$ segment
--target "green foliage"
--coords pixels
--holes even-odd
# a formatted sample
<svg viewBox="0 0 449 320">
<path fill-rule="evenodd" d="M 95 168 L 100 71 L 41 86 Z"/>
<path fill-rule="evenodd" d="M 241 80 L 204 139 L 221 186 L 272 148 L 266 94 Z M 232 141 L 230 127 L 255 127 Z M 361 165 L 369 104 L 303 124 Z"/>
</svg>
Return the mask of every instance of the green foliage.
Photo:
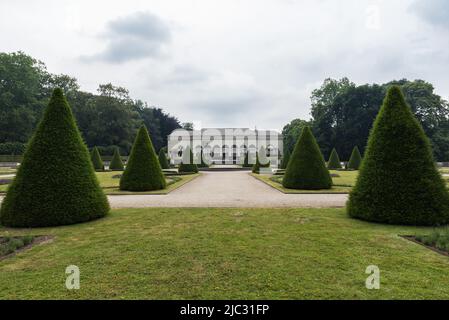
<svg viewBox="0 0 449 320">
<path fill-rule="evenodd" d="M 93 166 L 96 171 L 104 171 L 104 164 L 102 160 L 101 156 L 97 148 L 98 147 L 94 147 L 91 152 L 91 158 Z"/>
<path fill-rule="evenodd" d="M 449 252 L 449 228 L 445 228 L 441 230 L 436 229 L 431 232 L 430 234 L 426 234 L 418 235 L 414 238 L 418 241 L 424 244 L 425 245 L 434 247 L 438 249 L 439 250 Z"/>
<path fill-rule="evenodd" d="M 304 120 L 298 119 L 294 119 L 294 120 L 289 123 L 290 124 L 285 125 L 282 131 L 283 141 L 283 146 L 286 153 L 287 151 L 291 154 L 304 127 L 310 125 L 310 122 Z"/>
<path fill-rule="evenodd" d="M 254 165 L 253 164 L 252 172 L 255 173 L 259 174 L 263 168 L 270 168 L 271 164 L 269 160 L 267 159 L 266 155 L 266 151 L 264 147 L 262 146 L 259 151 L 256 155 L 256 161 Z"/>
<path fill-rule="evenodd" d="M 109 169 L 115 171 L 123 171 L 124 169 L 124 165 L 119 152 L 119 148 L 115 148 L 114 154 L 109 166 Z"/>
<path fill-rule="evenodd" d="M 316 190 L 325 189 L 330 189 L 332 186 L 332 180 L 318 145 L 311 131 L 310 127 L 305 127 L 303 130 L 301 135 L 290 158 L 283 181 L 283 187 L 290 189 Z"/>
<path fill-rule="evenodd" d="M 40 123 L 27 148 L 22 162 L 2 204 L 0 212 L 0 221 L 2 225 L 13 227 L 41 227 L 71 224 L 92 220 L 106 215 L 109 210 L 109 205 L 106 197 L 100 187 L 92 166 L 87 148 L 84 144 L 75 122 L 69 106 L 61 89 L 55 89 L 52 97 Z"/>
<path fill-rule="evenodd" d="M 22 155 L 24 152 L 26 147 L 26 143 L 14 142 L 8 142 L 4 143 L 0 143 L 0 155 Z"/>
<path fill-rule="evenodd" d="M 164 148 L 161 148 L 159 152 L 158 158 L 159 160 L 160 165 L 162 169 L 168 169 L 170 168 L 168 160 L 166 155 L 165 150 Z"/>
<path fill-rule="evenodd" d="M 145 191 L 160 190 L 166 188 L 166 181 L 148 133 L 146 128 L 143 124 L 138 132 L 128 160 L 126 168 L 120 180 L 120 190 L 133 191 Z"/>
<path fill-rule="evenodd" d="M 198 164 L 197 166 L 200 168 L 208 168 L 209 166 L 205 163 L 204 159 L 203 150 L 201 150 L 200 157 L 201 157 L 200 162 L 199 166 Z"/>
<path fill-rule="evenodd" d="M 289 149 L 286 149 L 284 152 L 284 153 L 281 164 L 281 169 L 286 169 L 291 156 L 291 153 Z"/>
<path fill-rule="evenodd" d="M 353 150 L 349 161 L 347 167 L 349 169 L 359 170 L 362 160 L 362 158 L 359 150 L 357 146 L 355 146 Z"/>
<path fill-rule="evenodd" d="M 340 169 L 342 168 L 340 159 L 338 154 L 335 148 L 333 148 L 327 165 L 328 169 Z"/>
<path fill-rule="evenodd" d="M 197 166 L 194 162 L 193 154 L 190 148 L 190 147 L 187 146 L 185 150 L 183 151 L 181 164 L 179 166 L 178 172 L 183 173 L 188 173 L 186 172 L 192 173 L 196 173 L 198 172 L 198 168 Z"/>
<path fill-rule="evenodd" d="M 449 195 L 444 182 L 435 165 L 430 144 L 421 126 L 414 116 L 404 99 L 401 90 L 398 86 L 392 86 L 389 90 L 373 127 L 357 181 L 355 186 L 350 194 L 347 209 L 349 216 L 365 220 L 392 224 L 415 225 L 441 225 L 449 222 Z"/>
<path fill-rule="evenodd" d="M 243 168 L 252 168 L 253 166 L 254 165 L 250 164 L 249 158 L 249 154 L 248 150 L 245 154 L 243 163 L 242 167 L 243 165 Z"/>
</svg>

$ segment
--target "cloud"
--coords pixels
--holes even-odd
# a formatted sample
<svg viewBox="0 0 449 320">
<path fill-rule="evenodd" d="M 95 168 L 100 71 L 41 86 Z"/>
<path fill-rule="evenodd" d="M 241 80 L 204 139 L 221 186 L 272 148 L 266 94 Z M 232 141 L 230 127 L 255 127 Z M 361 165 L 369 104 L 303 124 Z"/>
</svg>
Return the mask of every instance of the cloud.
<svg viewBox="0 0 449 320">
<path fill-rule="evenodd" d="M 429 24 L 439 26 L 449 30 L 449 2 L 446 0 L 415 0 L 409 8 L 409 10 L 424 20 Z"/>
<path fill-rule="evenodd" d="M 107 25 L 107 29 L 105 33 L 101 35 L 101 38 L 106 39 L 107 43 L 106 47 L 103 51 L 88 57 L 83 57 L 84 60 L 91 61 L 96 61 L 100 60 L 112 63 L 122 63 L 133 60 L 144 59 L 150 57 L 158 57 L 161 53 L 162 47 L 169 42 L 171 38 L 171 34 L 169 26 L 157 16 L 147 12 L 138 12 L 133 14 L 110 21 Z"/>
</svg>

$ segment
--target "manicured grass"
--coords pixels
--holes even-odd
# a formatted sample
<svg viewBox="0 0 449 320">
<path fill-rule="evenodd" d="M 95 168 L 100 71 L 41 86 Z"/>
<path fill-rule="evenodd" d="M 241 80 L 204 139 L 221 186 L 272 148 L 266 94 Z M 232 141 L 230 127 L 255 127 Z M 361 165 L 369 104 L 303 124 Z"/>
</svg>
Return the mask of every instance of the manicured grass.
<svg viewBox="0 0 449 320">
<path fill-rule="evenodd" d="M 310 190 L 288 189 L 282 186 L 282 175 L 276 176 L 270 175 L 250 174 L 254 177 L 276 189 L 284 193 L 291 194 L 322 194 L 345 193 L 349 193 L 355 181 L 358 171 L 331 171 L 331 173 L 336 173 L 340 175 L 340 177 L 333 177 L 334 185 L 331 189 L 319 190 Z"/>
<path fill-rule="evenodd" d="M 348 218 L 344 209 L 172 209 L 150 208 L 115 210 L 106 218 L 83 224 L 55 228 L 15 230 L 0 228 L 0 236 L 34 234 L 55 236 L 53 242 L 39 245 L 0 262 L 0 299 L 242 299 L 449 299 L 449 258 L 441 255 L 399 236 L 429 232 L 431 229 L 372 224 Z M 73 264 L 81 269 L 81 290 L 65 290 L 65 268 Z M 368 265 L 377 265 L 381 272 L 381 290 L 365 289 L 366 269 Z"/>
<path fill-rule="evenodd" d="M 184 175 L 176 176 L 166 176 L 167 185 L 166 189 L 147 192 L 133 192 L 121 191 L 119 190 L 120 176 L 123 172 L 111 171 L 106 172 L 96 172 L 97 177 L 99 180 L 101 186 L 104 190 L 106 194 L 113 194 L 117 195 L 122 194 L 167 194 L 172 191 L 197 177 L 199 174 Z M 8 185 L 0 185 L 0 192 L 7 192 Z"/>
<path fill-rule="evenodd" d="M 423 234 L 419 234 L 415 236 L 415 240 L 420 242 L 425 245 L 440 250 L 444 252 L 449 253 L 449 228 L 444 228 L 446 229 L 436 229 L 431 231 L 433 232 Z"/>
</svg>

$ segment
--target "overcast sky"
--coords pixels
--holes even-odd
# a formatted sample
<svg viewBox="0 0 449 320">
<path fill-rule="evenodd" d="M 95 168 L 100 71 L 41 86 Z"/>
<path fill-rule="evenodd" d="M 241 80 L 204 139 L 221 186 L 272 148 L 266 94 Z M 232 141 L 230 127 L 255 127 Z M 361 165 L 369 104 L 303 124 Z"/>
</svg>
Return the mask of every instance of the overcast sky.
<svg viewBox="0 0 449 320">
<path fill-rule="evenodd" d="M 45 62 L 50 72 L 68 74 L 77 78 L 83 90 L 95 92 L 99 84 L 108 82 L 128 88 L 132 96 L 161 107 L 182 121 L 201 121 L 203 127 L 257 127 L 261 129 L 279 129 L 294 118 L 308 119 L 310 115 L 310 94 L 326 77 L 339 78 L 346 76 L 356 83 L 382 83 L 401 78 L 422 79 L 432 82 L 438 94 L 449 100 L 449 0 L 191 0 L 130 0 L 124 1 L 0 0 L 0 51 L 9 52 L 21 50 Z"/>
</svg>

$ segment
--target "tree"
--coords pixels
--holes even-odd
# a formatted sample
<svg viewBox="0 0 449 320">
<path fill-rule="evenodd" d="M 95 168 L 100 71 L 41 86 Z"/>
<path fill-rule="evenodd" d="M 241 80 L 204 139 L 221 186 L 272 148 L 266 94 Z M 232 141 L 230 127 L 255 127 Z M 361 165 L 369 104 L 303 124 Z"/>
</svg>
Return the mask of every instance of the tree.
<svg viewBox="0 0 449 320">
<path fill-rule="evenodd" d="M 353 150 L 349 161 L 347 167 L 348 169 L 359 170 L 360 165 L 362 161 L 362 158 L 359 150 L 357 146 L 355 146 Z"/>
<path fill-rule="evenodd" d="M 115 171 L 123 171 L 124 169 L 124 165 L 120 155 L 119 148 L 116 147 L 111 161 L 109 167 L 110 170 Z"/>
<path fill-rule="evenodd" d="M 335 148 L 333 148 L 327 165 L 328 169 L 340 169 L 342 168 L 340 159 L 338 154 Z"/>
<path fill-rule="evenodd" d="M 187 146 L 182 154 L 182 158 L 181 163 L 179 166 L 178 171 L 180 173 L 196 173 L 198 172 L 198 168 L 196 164 L 194 162 L 193 154 L 190 147 L 188 146 Z"/>
<path fill-rule="evenodd" d="M 142 125 L 138 132 L 129 157 L 126 168 L 120 180 L 120 190 L 135 191 L 147 191 L 160 190 L 166 188 L 166 181 L 151 141 L 146 127 Z"/>
<path fill-rule="evenodd" d="M 332 180 L 328 170 L 327 170 L 324 158 L 314 137 L 310 128 L 306 126 L 303 130 L 301 135 L 290 158 L 283 180 L 283 187 L 291 189 L 318 190 L 323 189 L 330 189 L 332 186 Z"/>
<path fill-rule="evenodd" d="M 350 194 L 347 210 L 351 217 L 369 221 L 393 224 L 414 225 L 441 225 L 449 223 L 449 195 L 445 183 L 435 165 L 430 144 L 422 127 L 416 119 L 406 102 L 399 86 L 392 86 L 389 90 L 374 124 L 357 181 L 355 186 Z"/>
<path fill-rule="evenodd" d="M 168 169 L 170 168 L 168 160 L 166 155 L 166 151 L 165 148 L 161 148 L 161 150 L 159 152 L 158 158 L 162 169 Z"/>
<path fill-rule="evenodd" d="M 298 139 L 301 134 L 302 130 L 305 126 L 309 126 L 311 123 L 308 121 L 303 120 L 299 119 L 294 119 L 296 120 L 292 120 L 289 124 L 285 125 L 282 131 L 283 141 L 283 146 L 286 153 L 287 151 L 291 154 L 295 146 Z"/>
<path fill-rule="evenodd" d="M 55 89 L 41 121 L 28 145 L 22 162 L 2 204 L 0 212 L 1 225 L 13 227 L 44 227 L 71 224 L 88 221 L 105 216 L 109 211 L 109 205 L 96 177 L 94 171 L 87 148 L 83 142 L 68 104 L 61 89 Z"/>
<path fill-rule="evenodd" d="M 281 164 L 281 169 L 286 169 L 291 156 L 291 153 L 289 149 L 286 149 L 284 152 L 284 153 Z"/>
<path fill-rule="evenodd" d="M 91 152 L 91 158 L 93 166 L 96 171 L 104 171 L 104 164 L 103 162 L 100 154 L 97 147 L 94 147 Z"/>
</svg>

